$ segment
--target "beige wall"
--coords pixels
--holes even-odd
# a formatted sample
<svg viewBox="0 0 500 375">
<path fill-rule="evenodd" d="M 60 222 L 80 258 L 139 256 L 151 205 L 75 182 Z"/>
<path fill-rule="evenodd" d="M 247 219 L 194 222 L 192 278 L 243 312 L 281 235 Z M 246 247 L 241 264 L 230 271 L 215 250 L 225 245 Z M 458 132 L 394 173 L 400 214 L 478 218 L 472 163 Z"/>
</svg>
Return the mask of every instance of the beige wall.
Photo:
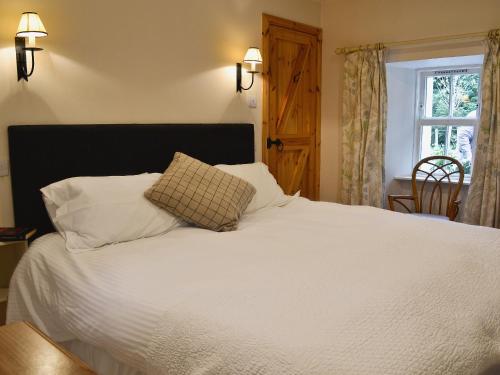
<svg viewBox="0 0 500 375">
<path fill-rule="evenodd" d="M 241 60 L 248 46 L 261 44 L 261 16 L 263 12 L 318 26 L 320 22 L 320 3 L 310 0 L 126 0 L 0 0 L 0 159 L 7 159 L 6 125 L 12 124 L 128 123 L 209 122 L 251 122 L 256 124 L 257 155 L 260 159 L 261 95 L 260 77 L 251 91 L 242 95 L 235 94 L 235 63 Z M 39 12 L 50 36 L 38 42 L 46 51 L 37 54 L 35 74 L 29 83 L 17 83 L 13 39 L 21 13 L 27 9 Z M 0 176 L 0 225 L 12 225 L 12 213 L 9 178 Z M 251 96 L 257 97 L 258 109 L 250 109 L 247 103 Z"/>
<path fill-rule="evenodd" d="M 323 54 L 323 73 L 322 130 L 322 172 L 321 197 L 325 200 L 338 200 L 339 192 L 341 157 L 341 139 L 340 124 L 343 56 L 335 56 L 334 49 L 340 47 L 379 42 L 387 42 L 477 32 L 500 27 L 500 0 L 494 0 L 371 0 L 322 0 L 322 25 L 324 33 Z M 392 51 L 389 57 L 391 61 L 419 59 L 480 53 L 483 49 L 479 43 L 459 43 L 457 44 L 441 44 L 430 47 L 406 48 Z"/>
<path fill-rule="evenodd" d="M 93 0 L 0 0 L 0 161 L 7 158 L 6 126 L 10 124 L 27 124 L 187 122 L 252 122 L 256 124 L 257 157 L 260 158 L 261 98 L 260 77 L 251 92 L 235 95 L 234 62 L 241 60 L 248 45 L 260 45 L 261 15 L 264 12 L 318 26 L 324 29 L 323 57 L 322 148 L 321 199 L 334 201 L 338 200 L 341 154 L 340 129 L 342 70 L 343 57 L 334 55 L 334 48 L 383 41 L 394 41 L 481 31 L 500 26 L 500 0 L 478 0 L 472 3 L 464 0 L 324 0 L 320 1 L 308 0 L 147 0 L 143 1 Z M 38 43 L 47 50 L 38 54 L 35 75 L 29 83 L 17 83 L 13 39 L 21 11 L 34 10 L 39 11 L 50 35 Z M 481 52 L 479 44 L 462 43 L 391 51 L 390 60 L 420 59 Z M 0 176 L 0 225 L 12 225 L 12 213 L 9 178 Z M 251 110 L 246 103 L 253 95 L 260 106 Z"/>
</svg>

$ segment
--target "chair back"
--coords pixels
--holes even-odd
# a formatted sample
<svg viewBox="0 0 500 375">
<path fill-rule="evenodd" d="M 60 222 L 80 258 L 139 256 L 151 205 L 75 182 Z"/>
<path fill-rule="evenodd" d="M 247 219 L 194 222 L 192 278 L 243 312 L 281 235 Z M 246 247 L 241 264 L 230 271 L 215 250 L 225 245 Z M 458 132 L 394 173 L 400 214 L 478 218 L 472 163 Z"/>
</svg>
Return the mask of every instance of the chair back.
<svg viewBox="0 0 500 375">
<path fill-rule="evenodd" d="M 455 220 L 458 213 L 458 203 L 457 199 L 462 187 L 464 178 L 464 169 L 461 163 L 456 159 L 446 156 L 432 156 L 423 159 L 416 164 L 413 170 L 412 177 L 412 185 L 415 207 L 415 212 L 420 213 L 443 215 L 448 216 L 450 220 Z"/>
</svg>

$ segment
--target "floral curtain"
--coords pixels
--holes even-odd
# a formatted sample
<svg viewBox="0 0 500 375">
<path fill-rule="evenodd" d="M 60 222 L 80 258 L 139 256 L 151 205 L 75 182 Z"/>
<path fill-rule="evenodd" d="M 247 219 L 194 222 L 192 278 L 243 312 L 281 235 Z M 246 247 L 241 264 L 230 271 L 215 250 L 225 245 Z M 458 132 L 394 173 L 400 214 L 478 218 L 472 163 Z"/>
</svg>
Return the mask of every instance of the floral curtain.
<svg viewBox="0 0 500 375">
<path fill-rule="evenodd" d="M 373 49 L 363 49 L 359 51 L 347 54 L 344 66 L 343 111 L 342 122 L 343 141 L 342 146 L 343 157 L 341 197 L 343 203 L 354 205 L 368 205 L 378 207 L 383 206 L 385 172 L 384 171 L 385 141 L 387 110 L 387 94 L 384 49 L 380 43 Z"/>
<path fill-rule="evenodd" d="M 471 224 L 477 224 L 485 226 L 500 228 L 500 30 L 495 30 L 490 32 L 487 40 L 488 48 L 484 63 L 482 76 L 480 124 L 474 162 L 474 168 L 465 209 L 464 222 Z"/>
</svg>

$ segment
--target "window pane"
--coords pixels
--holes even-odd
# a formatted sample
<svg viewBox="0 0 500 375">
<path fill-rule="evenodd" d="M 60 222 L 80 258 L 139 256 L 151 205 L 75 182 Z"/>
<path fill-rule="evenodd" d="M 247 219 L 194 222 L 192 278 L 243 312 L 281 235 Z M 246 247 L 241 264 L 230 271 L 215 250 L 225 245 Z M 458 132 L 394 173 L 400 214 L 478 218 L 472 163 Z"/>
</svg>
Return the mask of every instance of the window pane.
<svg viewBox="0 0 500 375">
<path fill-rule="evenodd" d="M 456 148 L 455 154 L 449 156 L 452 156 L 459 160 L 464 166 L 465 174 L 471 174 L 472 166 L 472 153 L 474 142 L 474 127 L 470 126 L 458 126 L 453 128 L 457 129 Z"/>
<path fill-rule="evenodd" d="M 446 136 L 447 126 L 423 126 L 422 129 L 421 152 L 421 157 L 424 158 L 430 156 L 445 155 L 446 141 Z"/>
<path fill-rule="evenodd" d="M 478 106 L 479 76 L 479 74 L 464 74 L 462 75 L 454 75 L 453 78 L 454 87 L 453 100 L 453 117 L 464 117 L 475 118 L 477 117 L 476 113 Z"/>
<path fill-rule="evenodd" d="M 431 76 L 427 78 L 427 97 L 425 113 L 426 113 L 426 117 L 450 117 L 450 103 L 451 81 L 451 76 Z"/>
<path fill-rule="evenodd" d="M 444 126 L 432 125 L 422 127 L 421 149 L 420 152 L 421 158 L 432 156 L 441 156 L 443 155 L 452 157 L 460 161 L 464 165 L 465 174 L 470 174 L 472 165 L 472 153 L 474 138 L 474 126 Z M 446 168 L 451 172 L 451 168 Z"/>
</svg>

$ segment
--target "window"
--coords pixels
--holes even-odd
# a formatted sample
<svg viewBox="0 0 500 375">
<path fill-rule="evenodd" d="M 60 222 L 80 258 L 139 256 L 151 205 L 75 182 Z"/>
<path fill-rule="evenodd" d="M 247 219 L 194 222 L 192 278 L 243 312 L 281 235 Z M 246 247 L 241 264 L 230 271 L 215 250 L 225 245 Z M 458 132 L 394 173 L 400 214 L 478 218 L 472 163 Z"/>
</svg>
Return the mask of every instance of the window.
<svg viewBox="0 0 500 375">
<path fill-rule="evenodd" d="M 480 69 L 476 67 L 463 67 L 455 69 L 428 71 L 420 71 L 418 75 L 418 84 L 419 90 L 416 121 L 417 140 L 416 144 L 418 160 L 430 156 L 446 155 L 457 159 L 463 164 L 466 175 L 470 176 L 472 169 L 472 163 L 474 155 L 474 143 L 479 118 L 480 88 Z"/>
</svg>

